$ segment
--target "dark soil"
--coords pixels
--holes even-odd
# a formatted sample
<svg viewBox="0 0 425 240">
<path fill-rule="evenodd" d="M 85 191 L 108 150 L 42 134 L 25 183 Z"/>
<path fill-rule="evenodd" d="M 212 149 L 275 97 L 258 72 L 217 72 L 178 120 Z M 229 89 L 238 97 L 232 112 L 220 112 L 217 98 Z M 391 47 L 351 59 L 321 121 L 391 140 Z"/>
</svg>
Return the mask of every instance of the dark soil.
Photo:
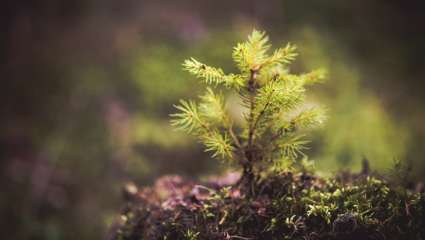
<svg viewBox="0 0 425 240">
<path fill-rule="evenodd" d="M 331 239 L 425 239 L 425 196 L 423 191 L 413 191 L 390 184 L 381 178 L 364 175 L 346 174 L 327 180 L 309 174 L 284 172 L 280 174 L 273 174 L 261 177 L 252 184 L 248 193 L 246 187 L 242 188 L 237 185 L 239 176 L 235 173 L 200 183 L 177 176 L 166 176 L 157 180 L 153 187 L 146 187 L 139 190 L 133 185 L 128 185 L 125 193 L 129 201 L 111 230 L 110 239 L 136 240 L 143 239 L 169 239 L 173 240 L 186 239 L 190 240 L 201 239 L 211 240 L 234 239 L 308 239 L 312 240 Z"/>
</svg>

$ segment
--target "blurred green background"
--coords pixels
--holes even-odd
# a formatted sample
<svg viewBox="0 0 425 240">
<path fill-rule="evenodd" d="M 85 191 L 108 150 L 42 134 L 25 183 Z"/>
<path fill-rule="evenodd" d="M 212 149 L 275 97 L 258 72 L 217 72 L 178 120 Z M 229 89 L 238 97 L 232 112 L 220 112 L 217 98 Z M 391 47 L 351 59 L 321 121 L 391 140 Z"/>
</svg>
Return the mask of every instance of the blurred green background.
<svg viewBox="0 0 425 240">
<path fill-rule="evenodd" d="M 0 239 L 98 239 L 105 236 L 109 224 L 124 202 L 121 196 L 121 188 L 126 181 L 134 181 L 141 185 L 149 184 L 162 174 L 181 174 L 194 177 L 221 172 L 224 168 L 209 158 L 192 138 L 171 128 L 168 115 L 174 111 L 172 105 L 182 98 L 196 98 L 204 87 L 181 69 L 182 60 L 192 56 L 211 65 L 221 66 L 227 71 L 236 70 L 231 61 L 232 47 L 255 28 L 267 31 L 276 47 L 289 41 L 299 45 L 300 56 L 291 69 L 297 73 L 317 67 L 326 67 L 330 73 L 329 81 L 311 90 L 310 101 L 325 104 L 329 109 L 329 119 L 325 127 L 314 132 L 308 154 L 322 174 L 332 174 L 340 169 L 359 171 L 363 157 L 368 159 L 373 169 L 385 172 L 398 160 L 405 162 L 412 170 L 409 177 L 413 181 L 424 181 L 425 112 L 423 105 L 425 98 L 425 7 L 422 1 L 352 1 L 324 0 L 216 1 L 86 0 L 62 1 L 44 0 L 6 1 L 0 9 L 0 179 L 2 188 L 0 192 Z"/>
</svg>

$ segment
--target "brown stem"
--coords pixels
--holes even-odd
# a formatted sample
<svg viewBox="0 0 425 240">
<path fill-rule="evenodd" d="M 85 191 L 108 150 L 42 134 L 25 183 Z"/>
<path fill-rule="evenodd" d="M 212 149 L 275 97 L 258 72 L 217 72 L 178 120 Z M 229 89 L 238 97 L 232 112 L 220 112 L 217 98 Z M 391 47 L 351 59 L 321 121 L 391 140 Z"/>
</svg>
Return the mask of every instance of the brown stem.
<svg viewBox="0 0 425 240">
<path fill-rule="evenodd" d="M 256 77 L 258 70 L 251 70 L 251 74 L 248 83 L 248 89 L 250 96 L 250 109 L 248 123 L 249 123 L 249 127 L 248 140 L 246 148 L 244 152 L 245 159 L 242 162 L 243 170 L 242 177 L 238 183 L 244 187 L 250 186 L 254 180 L 253 167 L 254 156 L 253 150 L 254 120 L 255 99 L 256 89 L 255 83 Z"/>
<path fill-rule="evenodd" d="M 250 124 L 249 128 L 248 143 L 248 148 L 250 149 L 252 147 L 254 131 L 254 123 L 253 125 L 254 119 L 255 99 L 256 88 L 255 85 L 255 81 L 257 73 L 258 70 L 251 70 L 251 73 L 250 78 L 248 82 L 248 90 L 250 94 L 250 107 L 249 124 Z"/>
</svg>

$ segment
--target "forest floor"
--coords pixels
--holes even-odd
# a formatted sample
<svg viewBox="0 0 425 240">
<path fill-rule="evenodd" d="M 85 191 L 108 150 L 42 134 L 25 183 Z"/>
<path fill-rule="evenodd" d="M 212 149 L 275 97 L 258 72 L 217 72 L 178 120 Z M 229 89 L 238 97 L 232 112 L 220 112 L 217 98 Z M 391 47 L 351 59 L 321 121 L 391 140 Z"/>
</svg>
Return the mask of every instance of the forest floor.
<svg viewBox="0 0 425 240">
<path fill-rule="evenodd" d="M 198 240 L 244 239 L 309 239 L 313 240 L 326 239 L 425 239 L 425 195 L 423 189 L 409 190 L 396 184 L 391 183 L 376 175 L 343 173 L 329 179 L 318 177 L 312 174 L 302 173 L 283 172 L 278 174 L 269 174 L 259 177 L 248 188 L 237 185 L 240 174 L 230 173 L 221 177 L 212 177 L 205 181 L 199 182 L 178 176 L 165 176 L 157 180 L 153 186 L 138 189 L 134 184 L 127 185 L 124 193 L 128 201 L 111 230 L 110 239 L 134 240 L 145 239 Z"/>
</svg>

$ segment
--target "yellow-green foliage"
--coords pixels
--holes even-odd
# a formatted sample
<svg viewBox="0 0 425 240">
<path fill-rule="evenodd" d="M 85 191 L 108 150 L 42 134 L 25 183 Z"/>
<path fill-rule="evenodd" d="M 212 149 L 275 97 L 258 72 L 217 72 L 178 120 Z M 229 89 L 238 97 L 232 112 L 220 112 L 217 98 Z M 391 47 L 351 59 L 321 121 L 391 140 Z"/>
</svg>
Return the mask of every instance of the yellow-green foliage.
<svg viewBox="0 0 425 240">
<path fill-rule="evenodd" d="M 314 96 L 329 107 L 329 117 L 325 126 L 315 134 L 315 143 L 319 142 L 309 156 L 315 159 L 317 168 L 325 172 L 336 171 L 342 168 L 358 171 L 361 167 L 361 158 L 367 158 L 373 170 L 387 170 L 393 165 L 394 159 L 405 159 L 407 149 L 409 142 L 409 132 L 399 119 L 392 117 L 387 110 L 392 108 L 384 104 L 385 99 L 376 94 L 362 84 L 362 82 L 379 82 L 379 76 L 375 76 L 362 72 L 361 66 L 345 52 L 343 47 L 332 40 L 311 30 L 302 30 L 294 37 L 302 45 L 300 63 L 307 68 L 318 66 L 323 66 L 329 70 L 329 76 L 326 86 L 315 91 Z"/>
<path fill-rule="evenodd" d="M 186 60 L 183 65 L 184 69 L 207 84 L 214 86 L 222 86 L 238 94 L 242 102 L 244 122 L 243 126 L 236 126 L 235 122 L 228 112 L 225 99 L 222 93 L 216 93 L 212 88 L 208 88 L 205 94 L 201 96 L 199 102 L 181 100 L 179 105 L 174 106 L 180 111 L 172 115 L 172 125 L 196 136 L 206 147 L 206 151 L 211 151 L 214 157 L 239 163 L 246 170 L 255 170 L 255 166 L 264 163 L 274 163 L 293 161 L 303 154 L 302 152 L 307 142 L 300 130 L 323 124 L 325 118 L 323 109 L 319 107 L 308 107 L 304 105 L 306 94 L 306 86 L 322 81 L 325 76 L 325 72 L 319 69 L 305 74 L 294 74 L 289 72 L 289 64 L 297 57 L 296 46 L 289 44 L 275 50 L 269 55 L 271 46 L 267 35 L 263 32 L 254 30 L 246 42 L 240 43 L 234 47 L 232 57 L 239 70 L 238 73 L 226 74 L 222 69 L 209 66 L 193 58 Z"/>
</svg>

